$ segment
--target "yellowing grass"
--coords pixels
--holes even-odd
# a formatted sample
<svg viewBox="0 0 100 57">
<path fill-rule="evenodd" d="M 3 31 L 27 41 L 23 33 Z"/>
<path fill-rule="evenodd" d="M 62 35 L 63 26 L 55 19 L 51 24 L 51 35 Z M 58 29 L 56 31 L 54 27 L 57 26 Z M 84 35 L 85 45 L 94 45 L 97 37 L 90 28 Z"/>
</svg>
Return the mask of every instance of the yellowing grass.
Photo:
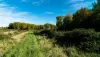
<svg viewBox="0 0 100 57">
<path fill-rule="evenodd" d="M 15 47 L 11 48 L 13 49 L 8 50 L 8 52 L 7 52 L 1 57 L 67 57 L 67 56 L 64 52 L 64 50 L 56 45 L 53 44 L 52 40 L 49 40 L 42 36 L 36 36 L 30 33 L 31 34 L 27 34 L 25 38 L 26 38 L 26 40 L 20 44 L 19 44 Z"/>
</svg>

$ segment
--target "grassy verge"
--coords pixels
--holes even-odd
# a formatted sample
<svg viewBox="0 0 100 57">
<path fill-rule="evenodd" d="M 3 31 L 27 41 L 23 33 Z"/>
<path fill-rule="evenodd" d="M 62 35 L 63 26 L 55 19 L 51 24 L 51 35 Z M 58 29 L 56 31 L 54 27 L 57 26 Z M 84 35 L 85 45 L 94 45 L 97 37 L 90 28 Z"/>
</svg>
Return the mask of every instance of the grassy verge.
<svg viewBox="0 0 100 57">
<path fill-rule="evenodd" d="M 52 42 L 51 41 L 51 40 L 44 39 L 46 38 L 42 36 L 36 36 L 32 34 L 27 34 L 26 36 L 26 40 L 20 44 L 19 44 L 15 47 L 11 48 L 13 49 L 7 50 L 9 51 L 5 53 L 2 57 L 66 57 L 65 53 L 64 53 L 63 49 L 55 45 L 54 46 Z"/>
<path fill-rule="evenodd" d="M 23 32 L 15 31 L 12 33 L 11 32 L 13 31 L 9 32 L 7 30 L 5 34 L 5 31 L 0 31 L 0 56 L 4 54 L 7 50 L 13 46 L 15 46 L 17 42 L 16 41 L 16 40 L 11 37 L 14 36 L 15 36 Z"/>
<path fill-rule="evenodd" d="M 100 55 L 96 53 L 90 53 L 82 52 L 78 50 L 74 47 L 71 47 L 63 48 L 59 46 L 54 43 L 55 41 L 50 39 L 46 39 L 46 37 L 44 36 L 38 36 L 40 35 L 37 36 L 31 33 L 27 34 L 25 37 L 25 41 L 24 41 L 17 45 L 8 50 L 2 57 L 100 57 Z"/>
</svg>

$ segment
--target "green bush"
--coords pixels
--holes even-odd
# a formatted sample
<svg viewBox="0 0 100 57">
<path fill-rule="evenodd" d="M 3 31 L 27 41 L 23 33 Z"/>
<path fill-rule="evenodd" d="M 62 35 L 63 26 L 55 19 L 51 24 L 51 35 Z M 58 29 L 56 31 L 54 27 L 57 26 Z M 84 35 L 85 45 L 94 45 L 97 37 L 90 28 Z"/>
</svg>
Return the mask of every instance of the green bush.
<svg viewBox="0 0 100 57">
<path fill-rule="evenodd" d="M 44 35 L 49 37 L 47 38 L 53 38 L 57 40 L 57 43 L 61 45 L 62 47 L 65 43 L 67 47 L 68 46 L 73 46 L 74 44 L 74 46 L 79 48 L 84 51 L 91 52 L 99 52 L 100 50 L 100 32 L 96 32 L 94 29 L 75 29 L 71 31 L 55 31 L 45 30 L 41 31 L 40 35 L 41 34 L 45 34 Z"/>
<path fill-rule="evenodd" d="M 46 36 L 48 36 L 50 38 L 54 38 L 62 36 L 65 36 L 63 35 L 67 32 L 63 31 L 56 31 L 48 30 L 44 30 L 39 33 Z"/>
<path fill-rule="evenodd" d="M 33 30 L 33 33 L 36 35 L 40 35 L 40 30 Z"/>
<path fill-rule="evenodd" d="M 87 57 L 76 49 L 77 48 L 72 47 L 68 47 L 66 50 L 67 56 L 70 57 Z"/>
<path fill-rule="evenodd" d="M 95 31 L 96 30 L 90 29 L 75 29 L 70 32 L 66 32 L 64 36 L 63 36 L 55 39 L 62 44 L 66 43 L 68 47 L 69 46 L 73 46 L 74 45 L 82 50 L 90 52 L 92 51 L 93 52 L 99 52 L 100 48 L 100 33 Z"/>
</svg>

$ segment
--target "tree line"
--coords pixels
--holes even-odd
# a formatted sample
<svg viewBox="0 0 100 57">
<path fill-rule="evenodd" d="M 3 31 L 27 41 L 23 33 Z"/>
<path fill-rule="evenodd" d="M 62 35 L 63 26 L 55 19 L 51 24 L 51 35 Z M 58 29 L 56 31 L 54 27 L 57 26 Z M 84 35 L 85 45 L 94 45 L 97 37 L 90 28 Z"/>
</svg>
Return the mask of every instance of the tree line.
<svg viewBox="0 0 100 57">
<path fill-rule="evenodd" d="M 18 22 L 13 22 L 15 23 L 10 23 L 8 27 L 8 29 L 12 29 L 23 30 L 53 30 L 57 27 L 55 25 L 47 23 L 43 25 L 38 25 L 26 23 Z"/>
<path fill-rule="evenodd" d="M 94 28 L 98 30 L 99 30 L 100 26 L 99 27 L 100 23 L 100 0 L 97 0 L 97 2 L 93 3 L 93 8 L 91 9 L 86 8 L 82 8 L 78 10 L 74 13 L 71 15 L 72 14 L 68 14 L 65 16 L 57 16 L 56 18 L 57 20 L 56 25 L 58 30 L 70 30 L 76 28 Z"/>
</svg>

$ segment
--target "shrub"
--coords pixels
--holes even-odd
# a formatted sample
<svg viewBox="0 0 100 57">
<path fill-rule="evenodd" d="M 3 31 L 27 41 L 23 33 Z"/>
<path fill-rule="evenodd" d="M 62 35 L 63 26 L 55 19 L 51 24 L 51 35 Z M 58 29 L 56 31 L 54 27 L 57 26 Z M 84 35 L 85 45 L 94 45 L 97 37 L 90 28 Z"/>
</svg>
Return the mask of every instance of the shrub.
<svg viewBox="0 0 100 57">
<path fill-rule="evenodd" d="M 96 30 L 90 29 L 75 29 L 70 32 L 66 32 L 64 36 L 57 38 L 55 39 L 59 42 L 61 43 L 59 44 L 63 44 L 62 45 L 66 43 L 67 46 L 73 46 L 74 45 L 79 48 L 85 51 L 92 52 L 90 51 L 95 52 L 99 52 L 100 46 L 100 33 L 95 31 Z"/>
<path fill-rule="evenodd" d="M 33 33 L 36 35 L 40 35 L 40 30 L 33 30 Z"/>
<path fill-rule="evenodd" d="M 63 35 L 67 32 L 63 31 L 56 31 L 48 30 L 44 30 L 39 33 L 41 34 L 47 36 L 50 38 L 56 38 L 61 36 L 65 36 Z"/>
<path fill-rule="evenodd" d="M 85 57 L 85 55 L 80 53 L 76 48 L 72 47 L 68 47 L 66 50 L 67 56 L 70 57 Z"/>
<path fill-rule="evenodd" d="M 45 30 L 41 31 L 40 35 L 41 34 L 47 36 L 49 37 L 47 38 L 53 38 L 58 41 L 56 42 L 62 46 L 64 45 L 69 46 L 74 46 L 79 48 L 84 51 L 91 52 L 99 52 L 100 50 L 100 32 L 97 32 L 93 29 L 75 29 L 71 31 L 57 31 Z"/>
</svg>

